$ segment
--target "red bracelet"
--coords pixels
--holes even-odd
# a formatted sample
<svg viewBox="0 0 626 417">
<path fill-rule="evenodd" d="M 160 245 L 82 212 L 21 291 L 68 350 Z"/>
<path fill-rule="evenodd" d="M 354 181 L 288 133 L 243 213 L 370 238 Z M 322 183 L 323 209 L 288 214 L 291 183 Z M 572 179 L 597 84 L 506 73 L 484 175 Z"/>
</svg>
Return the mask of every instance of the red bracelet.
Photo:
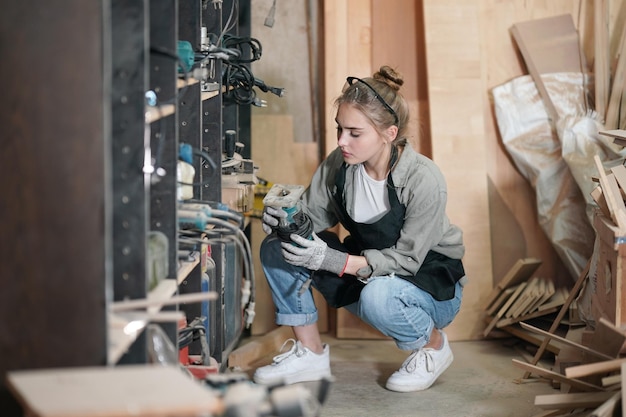
<svg viewBox="0 0 626 417">
<path fill-rule="evenodd" d="M 345 270 L 346 270 L 350 254 L 346 256 L 346 261 L 341 272 L 341 273 L 337 276 L 342 277 L 345 272 Z"/>
</svg>

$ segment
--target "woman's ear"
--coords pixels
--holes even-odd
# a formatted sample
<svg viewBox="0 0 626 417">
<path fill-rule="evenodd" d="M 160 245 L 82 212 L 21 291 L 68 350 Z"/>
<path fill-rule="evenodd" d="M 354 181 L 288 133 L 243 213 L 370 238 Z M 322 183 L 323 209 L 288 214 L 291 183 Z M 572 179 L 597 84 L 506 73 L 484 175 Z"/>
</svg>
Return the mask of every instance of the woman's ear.
<svg viewBox="0 0 626 417">
<path fill-rule="evenodd" d="M 386 133 L 390 142 L 391 142 L 396 139 L 398 132 L 398 126 L 394 125 L 391 126 L 386 129 Z"/>
</svg>

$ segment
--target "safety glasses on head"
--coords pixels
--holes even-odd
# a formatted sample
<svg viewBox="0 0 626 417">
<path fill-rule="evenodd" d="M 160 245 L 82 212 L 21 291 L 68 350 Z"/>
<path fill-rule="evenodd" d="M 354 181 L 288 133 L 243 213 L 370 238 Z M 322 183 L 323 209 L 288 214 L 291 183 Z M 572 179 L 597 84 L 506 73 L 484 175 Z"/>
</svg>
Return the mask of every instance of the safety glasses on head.
<svg viewBox="0 0 626 417">
<path fill-rule="evenodd" d="M 393 116 L 395 121 L 393 125 L 399 126 L 399 119 L 396 113 L 393 109 L 378 93 L 373 87 L 362 79 L 355 77 L 349 76 L 351 77 L 347 77 L 346 84 L 343 89 L 344 92 L 348 86 L 352 85 L 357 81 L 363 84 L 369 88 L 372 92 L 376 98 L 389 112 Z"/>
</svg>

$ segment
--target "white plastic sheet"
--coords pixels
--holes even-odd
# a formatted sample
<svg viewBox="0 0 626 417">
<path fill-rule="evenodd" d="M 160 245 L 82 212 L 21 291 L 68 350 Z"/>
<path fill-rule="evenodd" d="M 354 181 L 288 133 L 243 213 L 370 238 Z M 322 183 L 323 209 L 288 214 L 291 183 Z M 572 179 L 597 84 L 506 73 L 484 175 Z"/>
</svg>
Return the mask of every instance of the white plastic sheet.
<svg viewBox="0 0 626 417">
<path fill-rule="evenodd" d="M 582 73 L 556 73 L 543 75 L 542 79 L 559 116 L 557 123 L 551 123 L 535 84 L 530 76 L 519 77 L 492 90 L 498 127 L 505 147 L 522 175 L 529 180 L 536 193 L 539 223 L 575 281 L 579 276 L 593 252 L 595 233 L 591 225 L 592 208 L 595 204 L 590 195 L 595 185 L 591 178 L 598 175 L 593 158 L 596 153 L 607 166 L 623 158 L 622 151 L 607 138 L 597 133 L 603 129 L 602 123 L 585 106 L 585 87 Z"/>
</svg>

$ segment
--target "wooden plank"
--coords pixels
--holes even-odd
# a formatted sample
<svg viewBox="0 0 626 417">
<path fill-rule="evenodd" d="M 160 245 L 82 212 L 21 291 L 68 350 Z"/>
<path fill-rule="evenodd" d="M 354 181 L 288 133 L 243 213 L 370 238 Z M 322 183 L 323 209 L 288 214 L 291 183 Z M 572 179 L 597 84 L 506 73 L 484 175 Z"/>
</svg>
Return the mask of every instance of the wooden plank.
<svg viewBox="0 0 626 417">
<path fill-rule="evenodd" d="M 517 323 L 512 325 L 503 327 L 500 329 L 520 339 L 530 343 L 536 346 L 540 346 L 545 340 L 545 338 L 538 338 L 534 333 L 521 329 Z M 561 350 L 559 346 L 549 342 L 544 349 L 544 353 L 546 351 L 556 356 L 560 354 Z"/>
<path fill-rule="evenodd" d="M 543 288 L 543 292 L 542 296 L 538 299 L 536 304 L 532 306 L 527 312 L 527 314 L 532 313 L 536 310 L 539 311 L 539 308 L 551 299 L 556 293 L 556 289 L 554 283 L 551 279 L 542 279 Z M 563 297 L 563 301 L 564 299 L 567 297 Z"/>
<path fill-rule="evenodd" d="M 626 130 L 620 129 L 614 129 L 610 130 L 606 130 L 597 132 L 601 135 L 607 136 L 616 139 L 620 139 L 626 141 Z"/>
<path fill-rule="evenodd" d="M 515 290 L 508 299 L 498 311 L 491 321 L 483 331 L 483 336 L 486 337 L 496 325 L 499 320 L 503 317 L 506 312 L 513 303 L 522 292 L 528 283 L 523 282 L 517 285 Z"/>
<path fill-rule="evenodd" d="M 612 219 L 622 235 L 626 232 L 626 208 L 620 194 L 618 185 L 613 174 L 606 175 L 604 167 L 598 155 L 594 155 L 594 161 L 599 174 L 600 185 L 601 185 Z"/>
<path fill-rule="evenodd" d="M 604 388 L 578 380 L 569 378 L 559 373 L 548 370 L 544 368 L 514 359 L 512 359 L 513 363 L 515 366 L 527 371 L 529 374 L 533 374 L 556 381 L 562 383 L 568 384 L 574 388 L 584 391 L 604 391 Z"/>
<path fill-rule="evenodd" d="M 566 301 L 568 297 L 569 292 L 568 292 L 567 288 L 563 287 L 558 289 L 557 289 L 552 297 L 537 308 L 538 311 L 542 311 L 556 307 L 563 306 Z"/>
<path fill-rule="evenodd" d="M 614 174 L 610 174 L 606 175 L 606 186 L 608 186 L 608 192 L 603 188 L 606 194 L 612 195 L 609 199 L 614 206 L 614 221 L 620 232 L 620 236 L 626 234 L 626 206 L 624 203 L 620 189 Z"/>
<path fill-rule="evenodd" d="M 595 109 L 601 121 L 605 119 L 609 96 L 611 75 L 610 70 L 609 45 L 609 30 L 608 7 L 607 0 L 594 0 L 594 9 L 593 13 L 594 19 L 594 75 Z"/>
<path fill-rule="evenodd" d="M 191 378 L 175 366 L 128 365 L 116 367 L 63 368 L 31 371 L 14 371 L 7 374 L 8 386 L 27 411 L 27 416 L 38 417 L 138 417 L 197 416 L 203 414 L 221 415 L 224 407 L 216 394 Z"/>
<path fill-rule="evenodd" d="M 493 315 L 496 311 L 502 307 L 502 306 L 515 290 L 516 286 L 511 288 L 507 288 L 503 290 L 502 291 L 497 299 L 491 305 L 487 311 L 486 310 L 487 315 Z"/>
<path fill-rule="evenodd" d="M 613 76 L 613 80 L 605 120 L 605 127 L 612 129 L 620 127 L 620 122 L 624 122 L 624 120 L 619 120 L 623 109 L 620 109 L 626 88 L 626 26 L 623 27 L 621 36 L 617 64 Z"/>
<path fill-rule="evenodd" d="M 534 277 L 529 281 L 521 295 L 517 299 L 510 308 L 505 315 L 505 317 L 510 318 L 514 318 L 519 317 L 522 312 L 532 303 L 538 298 L 537 288 L 539 277 Z"/>
<path fill-rule="evenodd" d="M 507 288 L 528 280 L 541 264 L 542 260 L 535 258 L 523 258 L 517 260 L 515 263 L 496 285 L 490 293 L 485 301 L 484 308 L 488 309 L 492 303 L 496 300 L 502 291 Z"/>
<path fill-rule="evenodd" d="M 615 393 L 609 392 L 583 392 L 581 393 L 549 394 L 536 396 L 534 404 L 543 409 L 560 409 L 569 410 L 581 408 L 592 408 L 602 404 L 613 397 Z"/>
<path fill-rule="evenodd" d="M 608 387 L 612 389 L 613 389 L 614 385 L 617 389 L 621 389 L 621 374 L 615 374 L 617 375 L 612 375 L 607 377 L 603 377 L 601 381 L 602 381 L 602 386 L 604 387 Z"/>
<path fill-rule="evenodd" d="M 523 322 L 520 322 L 521 327 L 527 330 L 535 332 L 548 338 L 556 340 L 562 343 L 578 349 L 589 354 L 594 356 L 606 360 L 610 360 L 614 358 L 599 351 L 597 351 L 575 342 L 571 340 L 543 330 Z"/>
<path fill-rule="evenodd" d="M 624 165 L 620 164 L 611 168 L 611 171 L 615 177 L 616 180 L 618 184 L 622 191 L 626 191 L 626 168 Z M 620 193 L 621 196 L 624 193 Z"/>
<path fill-rule="evenodd" d="M 556 16 L 516 23 L 509 29 L 523 57 L 529 72 L 535 83 L 545 105 L 549 116 L 554 124 L 558 119 L 558 114 L 541 78 L 541 74 L 564 72 L 583 72 L 586 65 L 580 51 L 578 35 L 570 13 Z"/>
<path fill-rule="evenodd" d="M 429 127 L 427 123 L 421 123 L 425 118 L 420 115 L 428 115 L 425 60 L 423 42 L 423 30 L 414 30 L 412 36 L 406 36 L 406 28 L 419 28 L 424 24 L 419 19 L 418 15 L 421 11 L 421 4 L 412 0 L 394 0 L 392 8 L 387 1 L 372 1 L 371 20 L 371 51 L 372 69 L 376 69 L 384 65 L 388 65 L 403 73 L 404 83 L 401 91 L 409 106 L 412 117 L 409 121 L 409 140 L 420 153 L 431 156 Z M 396 41 L 402 38 L 402 42 Z"/>
<path fill-rule="evenodd" d="M 626 358 L 622 358 L 620 359 L 616 359 L 599 362 L 592 363 L 569 367 L 565 369 L 565 375 L 571 378 L 576 378 L 602 373 L 606 373 L 616 371 L 621 369 L 622 364 L 626 363 Z"/>
<path fill-rule="evenodd" d="M 611 217 L 609 208 L 606 200 L 602 191 L 602 187 L 597 185 L 590 194 L 592 198 L 596 203 L 601 211 L 607 218 Z"/>
<path fill-rule="evenodd" d="M 558 308 L 556 307 L 552 307 L 554 308 L 538 311 L 521 316 L 509 318 L 502 319 L 497 322 L 496 325 L 497 328 L 501 328 L 515 323 L 522 322 L 526 320 L 530 320 L 535 318 L 544 316 L 556 312 Z"/>
</svg>

